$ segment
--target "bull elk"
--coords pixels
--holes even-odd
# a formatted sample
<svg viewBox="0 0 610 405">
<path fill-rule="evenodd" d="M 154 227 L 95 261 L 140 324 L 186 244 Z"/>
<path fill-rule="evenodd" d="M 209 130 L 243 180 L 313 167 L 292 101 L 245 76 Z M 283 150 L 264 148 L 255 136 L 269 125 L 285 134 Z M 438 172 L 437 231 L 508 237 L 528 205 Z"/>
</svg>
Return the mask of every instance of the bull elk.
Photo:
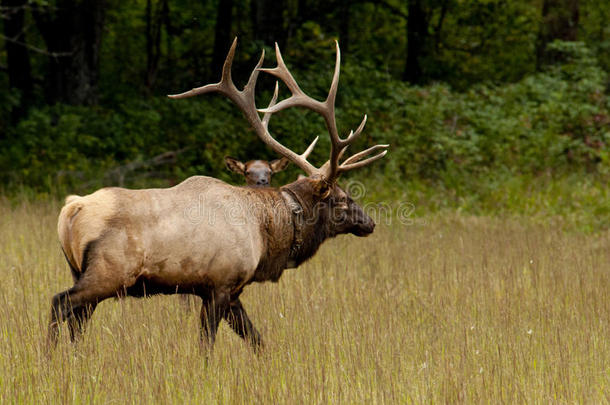
<svg viewBox="0 0 610 405">
<path fill-rule="evenodd" d="M 338 134 L 334 112 L 340 68 L 340 51 L 337 43 L 334 74 L 327 98 L 322 102 L 306 96 L 288 70 L 276 45 L 277 68 L 261 68 L 264 58 L 263 52 L 244 89 L 238 90 L 231 79 L 231 66 L 237 44 L 234 40 L 224 64 L 220 82 L 193 89 L 181 94 L 168 96 L 175 99 L 216 92 L 231 99 L 241 110 L 259 138 L 274 151 L 298 166 L 308 175 L 278 189 L 267 188 L 236 187 L 210 177 L 194 176 L 171 188 L 135 190 L 119 188 L 104 188 L 86 196 L 69 196 L 60 213 L 58 223 L 59 238 L 74 279 L 74 287 L 53 296 L 48 334 L 49 347 L 54 347 L 57 341 L 60 322 L 67 321 L 71 339 L 76 340 L 98 304 L 106 298 L 128 296 L 140 297 L 155 294 L 194 294 L 202 299 L 200 339 L 202 344 L 212 348 L 220 321 L 224 318 L 233 330 L 256 349 L 262 347 L 261 339 L 239 299 L 244 287 L 253 282 L 277 281 L 285 269 L 296 267 L 313 256 L 324 241 L 340 234 L 370 235 L 376 224 L 336 183 L 342 173 L 365 166 L 383 157 L 389 145 L 376 145 L 353 155 L 340 163 L 346 148 L 356 140 L 364 128 L 366 115 L 357 129 L 343 139 Z M 300 155 L 284 146 L 269 134 L 268 125 L 271 114 L 296 106 L 312 110 L 324 118 L 331 142 L 330 159 L 318 169 L 305 159 L 315 145 L 315 141 Z M 276 105 L 274 99 L 266 109 L 257 110 L 254 97 L 255 84 L 260 71 L 276 76 L 293 94 Z"/>
</svg>

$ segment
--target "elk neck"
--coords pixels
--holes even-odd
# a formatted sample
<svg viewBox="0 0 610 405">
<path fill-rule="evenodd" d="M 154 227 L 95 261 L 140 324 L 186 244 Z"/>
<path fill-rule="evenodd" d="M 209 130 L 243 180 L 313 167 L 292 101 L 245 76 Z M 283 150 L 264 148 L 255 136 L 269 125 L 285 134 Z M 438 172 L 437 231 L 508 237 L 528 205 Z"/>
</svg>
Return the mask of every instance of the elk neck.
<svg viewBox="0 0 610 405">
<path fill-rule="evenodd" d="M 317 251 L 320 246 L 330 235 L 326 221 L 327 214 L 326 209 L 322 206 L 317 206 L 320 202 L 309 179 L 303 179 L 287 185 L 280 189 L 291 211 L 291 217 L 293 232 L 293 241 L 291 247 L 288 265 L 288 268 L 296 267 L 313 256 Z"/>
<path fill-rule="evenodd" d="M 264 201 L 263 207 L 268 207 L 260 219 L 264 243 L 264 250 L 252 281 L 277 281 L 285 269 L 297 267 L 315 254 L 319 247 L 329 236 L 324 218 L 323 210 L 316 209 L 317 200 L 309 183 L 298 181 L 277 189 L 251 189 L 252 194 L 255 194 Z"/>
<path fill-rule="evenodd" d="M 296 260 L 303 244 L 303 239 L 302 239 L 304 216 L 303 203 L 300 197 L 293 191 L 289 188 L 283 188 L 281 192 L 285 200 L 287 205 L 290 209 L 292 214 L 291 219 L 293 227 L 293 236 L 290 250 L 289 259 L 287 263 L 287 268 L 292 268 L 297 267 Z"/>
</svg>

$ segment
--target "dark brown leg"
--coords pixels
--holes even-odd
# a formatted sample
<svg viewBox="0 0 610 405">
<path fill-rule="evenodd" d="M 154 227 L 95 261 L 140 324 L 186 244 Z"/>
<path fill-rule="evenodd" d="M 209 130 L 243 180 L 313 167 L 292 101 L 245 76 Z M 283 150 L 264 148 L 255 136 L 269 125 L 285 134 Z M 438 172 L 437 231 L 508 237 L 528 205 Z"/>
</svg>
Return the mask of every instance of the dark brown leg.
<svg viewBox="0 0 610 405">
<path fill-rule="evenodd" d="M 210 296 L 202 296 L 202 304 L 200 316 L 201 320 L 200 339 L 201 345 L 211 350 L 214 344 L 219 324 L 223 317 L 224 317 L 229 305 L 228 295 L 223 293 L 216 293 L 211 294 Z"/>
<path fill-rule="evenodd" d="M 84 329 L 86 323 L 95 309 L 97 302 L 97 297 L 74 286 L 73 288 L 55 295 L 52 300 L 50 321 L 48 328 L 47 345 L 50 350 L 56 346 L 59 334 L 59 325 L 61 322 L 68 321 L 70 336 L 73 342 L 77 340 Z"/>
<path fill-rule="evenodd" d="M 72 316 L 68 319 L 68 323 L 70 334 L 71 342 L 77 342 L 84 332 L 87 322 L 90 318 L 96 308 L 96 304 L 87 304 L 77 308 L 72 308 Z"/>
<path fill-rule="evenodd" d="M 246 312 L 240 300 L 236 299 L 230 303 L 229 308 L 225 315 L 225 319 L 236 333 L 243 339 L 249 342 L 257 353 L 263 349 L 263 345 L 261 337 L 259 333 L 253 325 Z"/>
<path fill-rule="evenodd" d="M 73 287 L 54 296 L 52 300 L 50 321 L 48 328 L 47 345 L 49 349 L 55 348 L 58 338 L 60 322 L 68 321 L 69 328 L 72 341 L 77 340 L 85 325 L 95 309 L 96 305 L 105 299 L 116 295 L 120 289 L 120 285 L 117 281 L 100 278 L 99 273 L 95 273 L 91 266 L 81 279 L 79 279 Z"/>
<path fill-rule="evenodd" d="M 59 323 L 65 319 L 64 312 L 64 308 L 70 304 L 67 303 L 69 290 L 56 294 L 52 299 L 51 312 L 50 319 L 48 327 L 47 342 L 47 348 L 51 349 L 55 347 L 57 343 L 59 332 Z"/>
</svg>

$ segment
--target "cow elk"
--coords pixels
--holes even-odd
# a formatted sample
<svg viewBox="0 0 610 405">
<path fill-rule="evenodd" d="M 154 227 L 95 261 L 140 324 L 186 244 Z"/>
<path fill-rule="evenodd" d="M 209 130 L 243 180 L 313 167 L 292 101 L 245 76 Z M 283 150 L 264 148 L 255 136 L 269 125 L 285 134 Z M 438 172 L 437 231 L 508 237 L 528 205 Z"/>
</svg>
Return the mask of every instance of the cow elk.
<svg viewBox="0 0 610 405">
<path fill-rule="evenodd" d="M 285 158 L 277 159 L 270 162 L 265 160 L 251 160 L 244 163 L 230 156 L 225 156 L 225 163 L 228 169 L 233 172 L 244 176 L 247 185 L 255 187 L 266 187 L 271 185 L 271 178 L 273 174 L 283 171 L 289 163 L 289 160 Z"/>
<path fill-rule="evenodd" d="M 236 46 L 235 39 L 224 64 L 220 81 L 170 97 L 175 99 L 216 92 L 231 99 L 244 114 L 257 136 L 275 152 L 301 168 L 308 175 L 279 188 L 236 187 L 210 177 L 194 176 L 171 188 L 135 190 L 119 188 L 104 188 L 86 196 L 69 196 L 59 215 L 58 234 L 74 280 L 74 287 L 53 296 L 48 334 L 49 347 L 55 347 L 60 322 L 67 321 L 71 339 L 76 340 L 98 304 L 106 298 L 128 296 L 141 297 L 156 294 L 194 294 L 202 299 L 200 339 L 203 346 L 212 347 L 220 321 L 224 319 L 236 333 L 257 349 L 262 345 L 260 336 L 250 320 L 239 298 L 244 288 L 252 282 L 277 281 L 285 269 L 296 267 L 313 256 L 325 240 L 341 234 L 370 235 L 376 224 L 336 183 L 342 173 L 365 166 L 383 157 L 389 145 L 375 145 L 340 162 L 347 147 L 357 139 L 364 127 L 366 115 L 357 129 L 344 138 L 338 135 L 334 112 L 340 68 L 340 51 L 337 43 L 334 74 L 328 96 L 325 101 L 314 100 L 302 91 L 287 68 L 276 44 L 277 67 L 263 70 L 264 51 L 243 90 L 237 90 L 231 78 L 231 68 Z M 330 159 L 318 169 L 305 159 L 315 142 L 302 154 L 298 154 L 278 142 L 268 131 L 269 118 L 273 113 L 296 106 L 312 110 L 324 118 L 330 137 Z M 256 110 L 254 94 L 255 85 L 260 71 L 276 76 L 293 94 L 279 103 L 272 102 L 267 109 Z"/>
</svg>

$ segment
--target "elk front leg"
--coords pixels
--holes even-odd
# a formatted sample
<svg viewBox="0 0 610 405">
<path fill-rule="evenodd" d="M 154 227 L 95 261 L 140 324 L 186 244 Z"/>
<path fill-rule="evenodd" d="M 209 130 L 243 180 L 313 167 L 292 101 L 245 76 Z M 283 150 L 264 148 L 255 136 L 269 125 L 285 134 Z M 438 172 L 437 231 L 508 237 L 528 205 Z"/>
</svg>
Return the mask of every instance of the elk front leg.
<svg viewBox="0 0 610 405">
<path fill-rule="evenodd" d="M 253 325 L 246 312 L 239 298 L 237 298 L 230 303 L 228 310 L 225 315 L 225 319 L 236 333 L 243 339 L 249 341 L 253 348 L 257 353 L 263 349 L 263 345 L 260 334 Z"/>
<path fill-rule="evenodd" d="M 208 296 L 202 296 L 202 304 L 200 316 L 201 320 L 200 339 L 201 344 L 209 349 L 213 347 L 219 324 L 227 311 L 229 304 L 229 298 L 228 294 L 215 292 Z"/>
</svg>

